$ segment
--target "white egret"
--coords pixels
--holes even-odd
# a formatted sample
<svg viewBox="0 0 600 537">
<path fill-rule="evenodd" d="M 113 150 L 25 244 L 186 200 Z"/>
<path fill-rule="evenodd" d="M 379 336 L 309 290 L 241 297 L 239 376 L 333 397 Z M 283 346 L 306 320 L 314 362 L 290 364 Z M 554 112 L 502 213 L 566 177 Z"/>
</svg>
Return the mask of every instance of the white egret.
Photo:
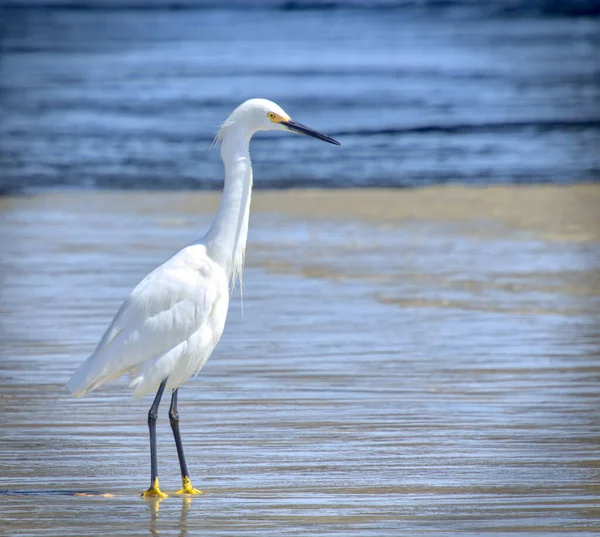
<svg viewBox="0 0 600 537">
<path fill-rule="evenodd" d="M 263 99 L 251 99 L 240 105 L 221 126 L 216 139 L 221 145 L 221 155 L 225 170 L 224 188 L 218 212 L 207 234 L 201 239 L 185 247 L 145 277 L 133 290 L 121 307 L 93 353 L 72 376 L 67 387 L 77 398 L 124 374 L 130 374 L 130 386 L 137 398 L 156 391 L 155 398 L 148 414 L 151 455 L 151 484 L 143 496 L 167 497 L 159 488 L 156 447 L 156 421 L 159 404 L 165 388 L 173 391 L 169 415 L 181 469 L 182 488 L 178 493 L 199 494 L 190 481 L 182 446 L 177 408 L 178 387 L 203 367 L 222 335 L 228 310 L 230 290 L 241 274 L 245 254 L 253 179 L 249 149 L 250 139 L 259 130 L 285 130 L 311 136 L 339 146 L 336 140 L 294 121 L 276 103 Z"/>
</svg>

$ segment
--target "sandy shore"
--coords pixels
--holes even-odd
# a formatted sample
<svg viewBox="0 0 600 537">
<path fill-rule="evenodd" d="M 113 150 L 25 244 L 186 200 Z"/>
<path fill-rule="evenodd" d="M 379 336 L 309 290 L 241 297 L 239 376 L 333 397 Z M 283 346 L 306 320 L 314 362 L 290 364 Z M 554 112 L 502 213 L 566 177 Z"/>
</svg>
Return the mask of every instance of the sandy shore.
<svg viewBox="0 0 600 537">
<path fill-rule="evenodd" d="M 547 186 L 497 186 L 484 188 L 455 186 L 445 186 L 414 190 L 382 189 L 331 191 L 308 190 L 285 193 L 269 192 L 260 193 L 254 205 L 255 210 L 264 211 L 276 209 L 298 216 L 307 216 L 320 218 L 335 217 L 348 217 L 366 220 L 394 222 L 409 220 L 463 221 L 468 220 L 498 220 L 512 227 L 539 232 L 546 238 L 563 240 L 600 241 L 600 183 L 567 187 Z"/>
<path fill-rule="evenodd" d="M 412 190 L 396 189 L 367 189 L 325 190 L 313 189 L 274 191 L 256 190 L 253 195 L 252 214 L 269 213 L 280 213 L 304 219 L 353 219 L 394 224 L 412 220 L 432 220 L 458 223 L 468 221 L 496 221 L 515 229 L 530 231 L 547 240 L 559 240 L 600 242 L 600 184 L 581 184 L 569 186 L 499 186 L 483 187 L 443 186 Z M 5 198 L 0 201 L 0 211 L 27 201 L 28 205 L 50 204 L 56 208 L 67 207 L 71 210 L 105 210 L 108 203 L 111 212 L 129 211 L 133 203 L 138 211 L 152 214 L 161 213 L 173 214 L 208 213 L 216 210 L 221 195 L 219 191 L 129 192 L 46 192 L 33 198 Z"/>
</svg>

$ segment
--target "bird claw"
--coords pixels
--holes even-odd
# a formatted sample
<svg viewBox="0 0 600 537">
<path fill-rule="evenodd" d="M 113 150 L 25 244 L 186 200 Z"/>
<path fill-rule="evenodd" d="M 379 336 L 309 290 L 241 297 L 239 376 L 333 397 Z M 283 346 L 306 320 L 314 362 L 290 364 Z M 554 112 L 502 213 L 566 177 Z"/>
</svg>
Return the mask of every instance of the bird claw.
<svg viewBox="0 0 600 537">
<path fill-rule="evenodd" d="M 176 494 L 180 495 L 181 494 L 194 494 L 192 495 L 199 494 L 203 494 L 203 492 L 199 490 L 192 487 L 193 488 L 183 488 L 176 492 Z"/>
<path fill-rule="evenodd" d="M 150 488 L 146 491 L 142 493 L 142 497 L 147 498 L 166 498 L 169 496 L 160 490 L 158 478 L 156 478 Z"/>
<path fill-rule="evenodd" d="M 190 478 L 186 476 L 182 480 L 182 482 L 183 488 L 176 492 L 176 494 L 203 494 L 203 492 L 197 489 L 196 489 L 192 486 Z"/>
<path fill-rule="evenodd" d="M 190 487 L 192 488 L 179 490 L 174 494 L 205 494 L 200 490 L 193 488 L 195 487 Z"/>
</svg>

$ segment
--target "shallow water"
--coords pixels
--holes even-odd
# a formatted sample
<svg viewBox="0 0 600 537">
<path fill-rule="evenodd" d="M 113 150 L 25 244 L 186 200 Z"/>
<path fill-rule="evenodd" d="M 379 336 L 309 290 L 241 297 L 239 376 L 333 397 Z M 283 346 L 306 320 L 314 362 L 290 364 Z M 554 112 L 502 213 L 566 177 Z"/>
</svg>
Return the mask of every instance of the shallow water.
<svg viewBox="0 0 600 537">
<path fill-rule="evenodd" d="M 350 220 L 304 220 L 280 214 L 256 213 L 252 217 L 242 316 L 239 296 L 233 300 L 225 336 L 198 378 L 187 383 L 180 392 L 180 413 L 185 446 L 194 484 L 206 494 L 192 498 L 170 497 L 159 504 L 138 498 L 148 484 L 149 460 L 145 417 L 151 400 L 133 401 L 123 382 L 107 386 L 85 399 L 73 400 L 63 387 L 72 371 L 91 350 L 128 290 L 148 271 L 177 248 L 200 235 L 211 217 L 184 210 L 163 210 L 162 194 L 121 200 L 119 194 L 36 197 L 4 199 L 0 208 L 1 339 L 0 370 L 0 513 L 9 535 L 198 535 L 363 535 L 499 533 L 596 535 L 600 528 L 600 407 L 599 244 L 542 240 L 531 233 L 507 229 L 495 220 L 446 224 L 432 216 L 391 226 Z M 163 402 L 158 429 L 160 483 L 169 492 L 179 487 L 177 459 Z M 113 498 L 73 496 L 77 492 L 115 494 Z"/>
</svg>

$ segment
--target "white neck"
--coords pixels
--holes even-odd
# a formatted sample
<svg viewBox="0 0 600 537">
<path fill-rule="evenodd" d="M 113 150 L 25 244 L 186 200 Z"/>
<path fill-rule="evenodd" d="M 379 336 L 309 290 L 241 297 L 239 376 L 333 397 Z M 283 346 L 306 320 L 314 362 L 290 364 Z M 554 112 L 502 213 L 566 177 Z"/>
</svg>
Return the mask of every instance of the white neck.
<svg viewBox="0 0 600 537">
<path fill-rule="evenodd" d="M 249 149 L 249 143 L 253 132 L 249 131 L 244 125 L 232 125 L 223 133 L 222 140 L 221 154 L 225 170 L 224 188 L 219 208 L 215 219 L 209 231 L 202 241 L 206 245 L 208 255 L 225 270 L 231 285 L 234 285 L 243 268 L 246 245 L 253 177 Z"/>
</svg>

